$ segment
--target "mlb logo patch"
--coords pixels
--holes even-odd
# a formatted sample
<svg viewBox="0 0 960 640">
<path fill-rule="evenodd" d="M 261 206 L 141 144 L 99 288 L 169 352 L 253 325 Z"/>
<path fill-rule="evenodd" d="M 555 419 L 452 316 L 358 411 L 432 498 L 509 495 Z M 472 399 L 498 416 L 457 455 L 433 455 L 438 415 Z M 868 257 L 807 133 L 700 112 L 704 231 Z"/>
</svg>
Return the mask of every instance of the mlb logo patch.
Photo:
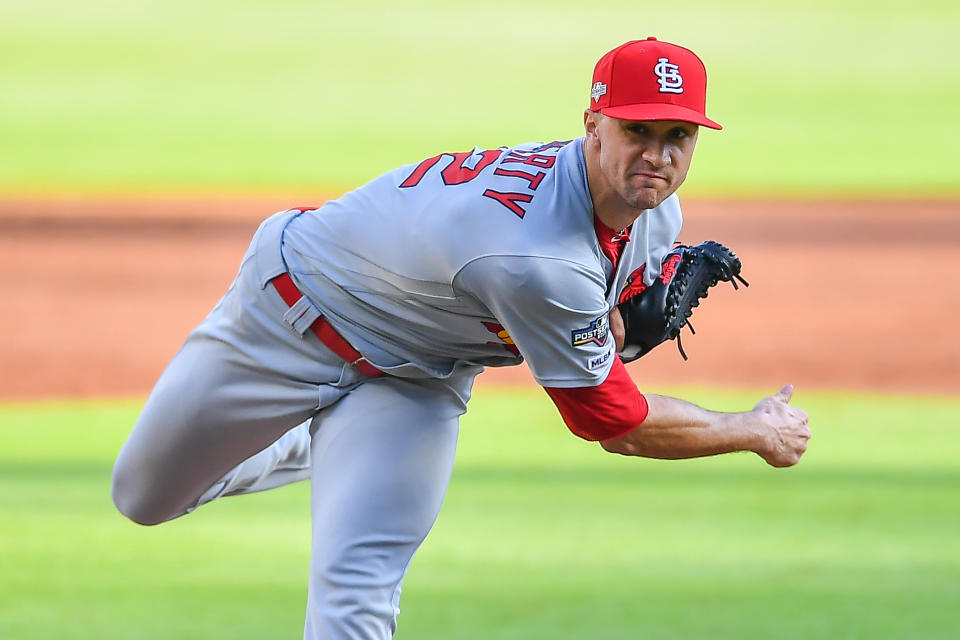
<svg viewBox="0 0 960 640">
<path fill-rule="evenodd" d="M 590 323 L 588 327 L 583 328 L 572 331 L 572 345 L 576 347 L 593 343 L 601 346 L 606 343 L 609 327 L 609 323 L 608 316 L 605 314 Z"/>
<path fill-rule="evenodd" d="M 613 353 L 613 348 L 611 347 L 603 355 L 595 357 L 590 359 L 588 363 L 588 369 L 593 370 L 598 368 L 604 365 L 610 358 Z"/>
</svg>

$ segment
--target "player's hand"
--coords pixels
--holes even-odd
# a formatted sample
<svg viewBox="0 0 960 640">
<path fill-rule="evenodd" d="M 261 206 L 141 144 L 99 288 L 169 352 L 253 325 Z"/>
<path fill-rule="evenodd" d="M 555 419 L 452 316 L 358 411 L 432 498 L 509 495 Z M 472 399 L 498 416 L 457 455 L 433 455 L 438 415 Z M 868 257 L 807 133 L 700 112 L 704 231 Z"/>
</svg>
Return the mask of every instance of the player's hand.
<svg viewBox="0 0 960 640">
<path fill-rule="evenodd" d="M 618 353 L 623 349 L 625 341 L 625 328 L 623 320 L 619 310 L 617 307 L 613 307 L 609 314 L 609 328 L 613 335 L 615 341 L 616 349 Z"/>
<path fill-rule="evenodd" d="M 811 434 L 808 426 L 809 418 L 806 412 L 789 404 L 794 390 L 792 384 L 787 384 L 776 394 L 765 398 L 756 405 L 752 412 L 764 428 L 764 443 L 757 453 L 769 464 L 774 467 L 788 467 L 796 464 L 807 449 L 807 444 Z"/>
</svg>

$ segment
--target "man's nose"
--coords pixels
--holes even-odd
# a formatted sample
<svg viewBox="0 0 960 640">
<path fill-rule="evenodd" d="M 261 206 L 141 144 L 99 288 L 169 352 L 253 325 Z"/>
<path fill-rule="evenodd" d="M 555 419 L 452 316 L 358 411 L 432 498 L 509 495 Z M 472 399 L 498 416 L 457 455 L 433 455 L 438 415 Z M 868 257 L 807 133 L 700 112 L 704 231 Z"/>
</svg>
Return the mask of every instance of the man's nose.
<svg viewBox="0 0 960 640">
<path fill-rule="evenodd" d="M 651 139 L 646 142 L 641 158 L 652 166 L 658 168 L 666 166 L 671 163 L 671 157 L 667 146 L 660 139 Z"/>
</svg>

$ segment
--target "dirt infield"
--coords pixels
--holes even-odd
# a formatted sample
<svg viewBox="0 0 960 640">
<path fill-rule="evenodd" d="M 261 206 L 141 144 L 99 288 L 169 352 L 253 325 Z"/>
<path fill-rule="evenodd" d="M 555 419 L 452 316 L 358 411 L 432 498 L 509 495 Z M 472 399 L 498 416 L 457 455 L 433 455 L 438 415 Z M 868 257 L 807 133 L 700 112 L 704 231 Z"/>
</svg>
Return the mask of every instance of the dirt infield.
<svg viewBox="0 0 960 640">
<path fill-rule="evenodd" d="M 641 386 L 696 383 L 773 388 L 789 380 L 800 387 L 960 392 L 960 344 L 952 324 L 960 308 L 960 202 L 735 202 L 692 200 L 685 203 L 686 222 L 681 240 L 694 243 L 711 237 L 731 245 L 741 255 L 750 288 L 736 293 L 727 286 L 715 291 L 693 318 L 699 334 L 683 339 L 691 361 L 684 363 L 671 344 L 629 367 Z M 199 322 L 227 287 L 259 219 L 276 210 L 312 202 L 267 197 L 241 200 L 219 199 L 1 200 L 0 208 L 0 398 L 11 399 L 145 394 L 192 326 Z M 525 366 L 488 371 L 479 378 L 482 384 L 531 383 Z"/>
</svg>

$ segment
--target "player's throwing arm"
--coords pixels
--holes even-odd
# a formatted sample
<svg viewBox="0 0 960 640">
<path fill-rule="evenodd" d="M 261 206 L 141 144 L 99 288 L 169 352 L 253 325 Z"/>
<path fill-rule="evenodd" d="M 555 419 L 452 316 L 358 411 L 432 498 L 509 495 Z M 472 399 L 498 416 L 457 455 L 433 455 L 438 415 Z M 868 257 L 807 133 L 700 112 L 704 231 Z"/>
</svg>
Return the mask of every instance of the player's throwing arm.
<svg viewBox="0 0 960 640">
<path fill-rule="evenodd" d="M 750 411 L 738 413 L 725 413 L 710 411 L 676 398 L 647 393 L 648 416 L 640 427 L 616 439 L 602 441 L 602 445 L 607 451 L 628 455 L 667 459 L 691 458 L 740 451 L 753 451 L 773 467 L 788 467 L 797 463 L 806 450 L 810 434 L 806 412 L 789 404 L 793 391 L 792 385 L 786 385 L 777 393 L 763 399 Z"/>
</svg>

